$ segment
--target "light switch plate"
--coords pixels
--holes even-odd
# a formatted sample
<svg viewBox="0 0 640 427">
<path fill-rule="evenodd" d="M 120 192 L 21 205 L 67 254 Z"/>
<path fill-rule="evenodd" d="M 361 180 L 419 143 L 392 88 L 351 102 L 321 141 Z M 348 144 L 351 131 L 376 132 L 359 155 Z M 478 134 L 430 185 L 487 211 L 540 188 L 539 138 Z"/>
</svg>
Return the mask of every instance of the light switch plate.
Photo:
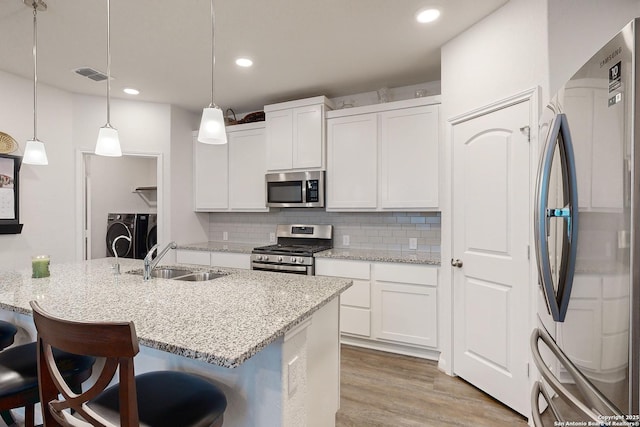
<svg viewBox="0 0 640 427">
<path fill-rule="evenodd" d="M 348 235 L 344 235 L 343 238 L 343 246 L 349 246 L 350 244 L 350 236 Z"/>
<path fill-rule="evenodd" d="M 228 233 L 229 232 L 225 231 L 223 233 L 223 241 L 227 241 L 228 239 Z"/>
<path fill-rule="evenodd" d="M 270 243 L 275 243 L 276 239 L 275 237 L 275 233 L 271 232 L 270 234 L 269 232 L 269 239 Z"/>
</svg>

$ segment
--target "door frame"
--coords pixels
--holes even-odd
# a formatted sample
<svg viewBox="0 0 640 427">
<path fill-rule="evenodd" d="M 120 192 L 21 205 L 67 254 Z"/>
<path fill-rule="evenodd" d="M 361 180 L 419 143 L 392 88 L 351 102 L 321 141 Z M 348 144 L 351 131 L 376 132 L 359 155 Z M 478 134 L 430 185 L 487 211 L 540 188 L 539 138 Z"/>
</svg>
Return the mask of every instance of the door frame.
<svg viewBox="0 0 640 427">
<path fill-rule="evenodd" d="M 523 102 L 530 102 L 529 133 L 530 143 L 530 168 L 531 172 L 529 190 L 529 199 L 532 204 L 535 193 L 536 177 L 540 147 L 539 127 L 541 87 L 535 86 L 510 96 L 447 119 L 445 126 L 446 140 L 448 144 L 444 159 L 449 171 L 445 179 L 443 190 L 447 197 L 442 206 L 442 228 L 448 232 L 443 233 L 441 268 L 441 298 L 439 302 L 442 312 L 439 323 L 441 325 L 440 336 L 449 338 L 441 344 L 441 353 L 438 366 L 440 370 L 450 375 L 455 375 L 453 359 L 454 345 L 454 314 L 453 281 L 454 271 L 450 264 L 453 253 L 453 239 L 454 227 L 452 214 L 454 189 L 453 184 L 453 127 L 458 124 L 514 105 Z M 534 239 L 533 227 L 530 227 L 529 240 L 529 271 L 528 314 L 527 319 L 531 330 L 535 324 L 537 305 L 537 286 L 533 286 L 537 281 L 537 270 L 535 266 L 535 252 L 533 246 Z M 529 386 L 533 384 L 534 377 L 531 373 L 531 360 L 529 360 L 530 373 L 529 378 Z M 533 225 L 533 210 L 530 210 L 529 223 Z"/>
<path fill-rule="evenodd" d="M 76 215 L 76 230 L 75 234 L 76 250 L 76 260 L 80 261 L 91 258 L 91 244 L 90 205 L 91 199 L 90 188 L 87 184 L 87 164 L 86 160 L 88 155 L 95 155 L 94 151 L 79 148 L 76 152 L 76 157 L 75 161 L 76 167 L 76 203 L 75 209 Z M 157 200 L 157 212 L 159 217 L 168 218 L 164 210 L 164 197 L 162 189 L 164 188 L 163 159 L 163 154 L 156 152 L 122 152 L 123 156 L 150 158 L 156 158 Z M 158 221 L 157 230 L 157 237 L 159 242 L 164 238 L 165 232 L 165 220 Z"/>
</svg>

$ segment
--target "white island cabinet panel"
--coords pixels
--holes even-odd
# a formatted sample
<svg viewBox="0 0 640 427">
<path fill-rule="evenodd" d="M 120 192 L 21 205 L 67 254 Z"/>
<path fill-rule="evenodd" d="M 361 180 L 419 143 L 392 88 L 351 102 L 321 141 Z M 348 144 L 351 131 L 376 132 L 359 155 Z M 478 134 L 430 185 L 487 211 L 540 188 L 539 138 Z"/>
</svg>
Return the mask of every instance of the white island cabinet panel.
<svg viewBox="0 0 640 427">
<path fill-rule="evenodd" d="M 431 105 L 380 113 L 380 204 L 383 209 L 438 208 L 439 172 L 439 106 Z"/>
</svg>

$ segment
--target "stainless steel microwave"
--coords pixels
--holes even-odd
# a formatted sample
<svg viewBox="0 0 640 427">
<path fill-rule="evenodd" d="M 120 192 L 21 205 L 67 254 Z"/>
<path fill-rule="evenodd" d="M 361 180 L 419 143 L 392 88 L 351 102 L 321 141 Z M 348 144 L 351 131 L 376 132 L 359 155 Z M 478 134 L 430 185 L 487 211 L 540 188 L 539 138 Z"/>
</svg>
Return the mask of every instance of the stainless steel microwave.
<svg viewBox="0 0 640 427">
<path fill-rule="evenodd" d="M 270 207 L 324 207 L 324 183 L 325 171 L 310 171 L 308 172 L 298 172 L 272 173 L 266 174 L 266 205 Z"/>
</svg>

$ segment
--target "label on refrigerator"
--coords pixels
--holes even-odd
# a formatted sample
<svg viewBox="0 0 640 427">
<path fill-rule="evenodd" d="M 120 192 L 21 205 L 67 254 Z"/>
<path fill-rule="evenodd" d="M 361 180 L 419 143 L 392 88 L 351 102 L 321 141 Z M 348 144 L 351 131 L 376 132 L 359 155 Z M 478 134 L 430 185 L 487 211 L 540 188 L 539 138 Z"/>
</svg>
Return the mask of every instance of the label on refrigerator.
<svg viewBox="0 0 640 427">
<path fill-rule="evenodd" d="M 618 93 L 608 99 L 608 107 L 610 107 L 622 101 L 622 93 Z"/>
<path fill-rule="evenodd" d="M 621 85 L 621 62 L 619 62 L 613 66 L 609 68 L 609 93 L 610 93 L 618 89 Z"/>
</svg>

